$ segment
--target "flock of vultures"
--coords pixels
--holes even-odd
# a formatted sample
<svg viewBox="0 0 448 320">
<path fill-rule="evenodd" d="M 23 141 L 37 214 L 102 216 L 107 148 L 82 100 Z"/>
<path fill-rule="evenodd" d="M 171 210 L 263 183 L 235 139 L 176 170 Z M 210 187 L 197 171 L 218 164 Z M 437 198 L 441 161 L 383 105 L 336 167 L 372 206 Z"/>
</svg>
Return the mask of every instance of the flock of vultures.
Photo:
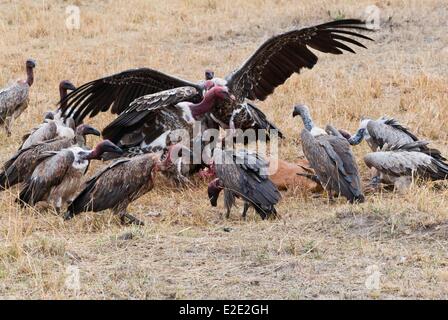
<svg viewBox="0 0 448 320">
<path fill-rule="evenodd" d="M 67 80 L 59 84 L 60 100 L 57 109 L 46 113 L 42 122 L 23 137 L 23 141 L 17 152 L 1 166 L 0 187 L 4 190 L 17 185 L 21 189 L 16 203 L 22 206 L 34 206 L 40 203 L 53 207 L 66 221 L 83 212 L 111 209 L 125 223 L 144 224 L 126 211 L 128 204 L 152 190 L 157 171 L 182 185 L 195 173 L 209 178 L 208 195 L 211 205 L 216 206 L 220 192 L 224 190 L 224 201 L 228 216 L 238 197 L 244 202 L 243 218 L 251 206 L 263 219 L 277 216 L 275 206 L 281 197 L 278 187 L 271 179 L 266 169 L 269 161 L 244 147 L 226 146 L 218 140 L 210 150 L 210 158 L 196 163 L 173 156 L 182 153 L 194 156 L 192 144 L 199 141 L 201 153 L 204 145 L 203 132 L 208 129 L 225 129 L 231 136 L 240 130 L 254 129 L 258 133 L 254 139 L 267 138 L 275 132 L 282 138 L 281 132 L 253 102 L 257 100 L 263 101 L 294 73 L 299 73 L 302 68 L 313 68 L 318 59 L 311 49 L 330 54 L 355 53 L 352 47 L 366 47 L 360 42 L 373 40 L 360 32 L 369 31 L 361 20 L 345 19 L 290 31 L 273 37 L 262 44 L 240 67 L 224 78 L 215 77 L 213 70 L 206 70 L 204 80 L 193 82 L 174 77 L 149 68 L 133 69 L 89 82 L 77 88 Z M 434 180 L 446 179 L 448 175 L 448 164 L 438 150 L 431 148 L 394 119 L 383 117 L 377 120 L 363 119 L 359 128 L 353 135 L 328 125 L 323 129 L 316 126 L 306 105 L 300 104 L 292 107 L 292 117 L 300 116 L 304 126 L 300 134 L 303 152 L 308 162 L 302 177 L 320 184 L 331 200 L 334 196 L 343 196 L 351 203 L 365 201 L 358 168 L 351 147 L 365 139 L 373 151 L 364 157 L 365 164 L 372 169 L 371 187 L 378 188 L 383 184 L 405 189 L 415 178 Z M 35 62 L 31 59 L 26 62 L 26 78 L 0 91 L 0 123 L 9 135 L 13 129 L 13 121 L 27 108 L 29 93 L 34 81 Z M 85 123 L 86 117 L 93 117 L 102 112 L 111 112 L 118 116 L 100 132 Z M 85 177 L 91 160 L 104 160 L 104 166 L 90 177 Z M 176 140 L 171 134 L 180 129 L 191 134 L 188 142 Z M 92 149 L 88 145 L 88 135 L 102 135 L 103 140 Z M 202 131 L 195 134 L 193 128 L 199 121 Z"/>
</svg>

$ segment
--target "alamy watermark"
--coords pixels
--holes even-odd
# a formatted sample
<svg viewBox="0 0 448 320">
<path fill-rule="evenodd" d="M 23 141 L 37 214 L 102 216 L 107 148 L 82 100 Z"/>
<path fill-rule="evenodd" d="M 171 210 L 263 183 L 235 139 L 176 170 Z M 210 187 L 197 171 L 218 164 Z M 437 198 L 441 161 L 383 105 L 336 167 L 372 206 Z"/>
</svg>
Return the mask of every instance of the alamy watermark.
<svg viewBox="0 0 448 320">
<path fill-rule="evenodd" d="M 81 27 L 81 12 L 79 7 L 75 5 L 70 5 L 66 7 L 65 12 L 66 14 L 65 25 L 68 30 L 79 30 Z"/>
<path fill-rule="evenodd" d="M 66 276 L 65 281 L 65 285 L 67 289 L 72 290 L 75 296 L 79 294 L 80 288 L 80 272 L 79 267 L 74 265 L 71 265 L 66 268 L 65 274 Z"/>
</svg>

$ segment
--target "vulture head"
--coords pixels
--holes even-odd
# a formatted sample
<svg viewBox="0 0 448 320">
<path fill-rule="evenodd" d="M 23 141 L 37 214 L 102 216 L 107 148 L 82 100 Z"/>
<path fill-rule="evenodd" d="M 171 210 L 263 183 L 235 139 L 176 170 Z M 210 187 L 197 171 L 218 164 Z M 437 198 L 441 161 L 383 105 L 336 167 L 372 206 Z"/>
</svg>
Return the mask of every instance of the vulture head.
<svg viewBox="0 0 448 320">
<path fill-rule="evenodd" d="M 355 134 L 348 139 L 348 140 L 351 145 L 357 145 L 361 143 L 367 132 L 367 129 L 364 127 L 360 127 Z"/>
<path fill-rule="evenodd" d="M 104 140 L 99 143 L 96 146 L 93 150 L 86 155 L 86 159 L 88 160 L 97 159 L 101 159 L 102 154 L 106 153 L 107 152 L 109 153 L 122 154 L 124 153 L 123 150 L 110 141 L 108 140 Z"/>
<path fill-rule="evenodd" d="M 229 88 L 225 86 L 216 86 L 214 87 L 208 91 L 206 95 L 209 94 L 212 96 L 222 100 L 229 101 L 236 101 L 236 99 L 234 95 L 229 92 Z"/>
<path fill-rule="evenodd" d="M 217 178 L 213 180 L 208 184 L 208 194 L 210 202 L 213 207 L 216 207 L 217 205 L 217 201 L 219 197 L 220 192 L 223 190 L 223 187 L 221 182 L 219 178 Z"/>
<path fill-rule="evenodd" d="M 347 131 L 343 129 L 338 129 L 338 131 L 342 136 L 343 137 L 348 140 L 351 138 L 351 134 Z"/>
<path fill-rule="evenodd" d="M 36 62 L 32 59 L 28 59 L 26 62 L 26 68 L 29 69 L 34 69 L 36 66 Z"/>
<path fill-rule="evenodd" d="M 36 62 L 32 59 L 28 59 L 26 62 L 27 81 L 27 82 L 30 87 L 32 85 L 34 81 L 34 77 L 33 70 L 36 66 Z"/>
<path fill-rule="evenodd" d="M 236 99 L 234 95 L 230 93 L 228 87 L 224 86 L 214 86 L 205 92 L 203 100 L 197 104 L 190 104 L 190 108 L 193 118 L 198 119 L 196 118 L 206 113 L 211 111 L 215 104 L 217 100 L 221 100 L 229 102 L 236 102 Z"/>
<path fill-rule="evenodd" d="M 84 136 L 85 137 L 87 135 L 92 135 L 99 136 L 101 135 L 100 131 L 89 125 L 83 124 L 82 124 L 77 127 L 76 128 L 76 135 Z M 70 119 L 72 119 L 71 117 Z"/>
<path fill-rule="evenodd" d="M 66 93 L 67 91 L 68 90 L 72 91 L 76 90 L 76 88 L 69 80 L 64 80 L 60 82 L 59 87 L 60 91 L 65 90 Z"/>
<path fill-rule="evenodd" d="M 205 79 L 208 80 L 212 80 L 214 77 L 214 71 L 210 70 L 211 69 L 206 69 L 205 72 Z"/>
<path fill-rule="evenodd" d="M 313 136 L 326 135 L 326 131 L 320 128 L 315 126 L 311 117 L 310 114 L 308 106 L 304 104 L 299 104 L 295 106 L 294 105 L 293 116 L 293 117 L 300 116 L 302 119 L 305 129 L 310 132 Z"/>
<path fill-rule="evenodd" d="M 55 116 L 54 112 L 52 111 L 48 111 L 44 113 L 44 122 L 46 122 L 50 120 L 54 120 Z"/>
</svg>

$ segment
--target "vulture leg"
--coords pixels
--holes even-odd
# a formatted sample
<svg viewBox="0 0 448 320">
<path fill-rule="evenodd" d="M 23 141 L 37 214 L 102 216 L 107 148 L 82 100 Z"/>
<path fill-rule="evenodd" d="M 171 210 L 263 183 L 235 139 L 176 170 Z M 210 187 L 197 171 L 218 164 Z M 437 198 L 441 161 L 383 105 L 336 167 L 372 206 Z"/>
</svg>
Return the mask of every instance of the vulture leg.
<svg viewBox="0 0 448 320">
<path fill-rule="evenodd" d="M 118 213 L 122 224 L 133 224 L 141 226 L 145 225 L 144 224 L 143 222 L 133 216 L 129 214 L 125 211 L 122 211 Z"/>
<path fill-rule="evenodd" d="M 231 208 L 229 207 L 228 206 L 226 211 L 225 218 L 228 219 L 229 219 L 230 215 Z"/>
<path fill-rule="evenodd" d="M 242 215 L 243 219 L 246 220 L 247 212 L 250 206 L 249 202 L 244 202 L 244 205 Z"/>
<path fill-rule="evenodd" d="M 6 118 L 4 122 L 5 126 L 5 130 L 8 137 L 12 136 L 11 135 L 11 128 L 13 120 L 13 118 L 9 116 L 7 117 Z"/>
</svg>

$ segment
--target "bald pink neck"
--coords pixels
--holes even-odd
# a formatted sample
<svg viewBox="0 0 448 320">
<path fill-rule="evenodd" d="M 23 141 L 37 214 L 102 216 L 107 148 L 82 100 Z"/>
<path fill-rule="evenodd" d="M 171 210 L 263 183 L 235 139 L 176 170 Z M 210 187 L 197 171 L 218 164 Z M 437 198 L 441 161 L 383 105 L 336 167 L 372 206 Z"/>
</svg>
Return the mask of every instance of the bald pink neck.
<svg viewBox="0 0 448 320">
<path fill-rule="evenodd" d="M 200 103 L 196 104 L 191 104 L 190 107 L 191 112 L 193 117 L 197 120 L 197 118 L 205 113 L 209 112 L 213 107 L 215 103 L 216 99 L 216 97 L 215 93 L 212 89 L 205 94 L 204 98 Z"/>
</svg>

